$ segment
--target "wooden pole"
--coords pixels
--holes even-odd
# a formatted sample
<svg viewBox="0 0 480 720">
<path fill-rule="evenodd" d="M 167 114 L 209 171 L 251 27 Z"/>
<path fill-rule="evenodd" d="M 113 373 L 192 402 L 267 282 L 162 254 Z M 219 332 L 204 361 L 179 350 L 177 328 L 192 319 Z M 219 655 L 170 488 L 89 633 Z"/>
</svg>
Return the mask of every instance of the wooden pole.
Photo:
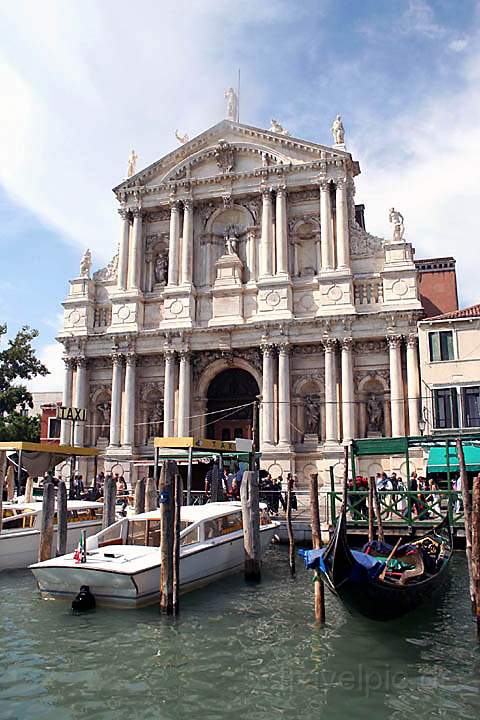
<svg viewBox="0 0 480 720">
<path fill-rule="evenodd" d="M 220 494 L 220 481 L 221 483 L 220 475 L 219 466 L 217 461 L 215 461 L 212 468 L 211 491 L 211 502 L 218 502 Z"/>
<path fill-rule="evenodd" d="M 14 467 L 10 464 L 7 470 L 6 476 L 7 494 L 7 501 L 12 501 L 14 496 Z"/>
<path fill-rule="evenodd" d="M 161 542 L 160 547 L 161 563 L 160 576 L 160 612 L 166 614 L 172 614 L 173 609 L 173 503 L 172 470 L 170 462 L 164 461 L 162 464 L 159 487 L 160 493 Z"/>
<path fill-rule="evenodd" d="M 115 522 L 116 487 L 115 481 L 110 474 L 105 478 L 104 489 L 104 501 L 103 514 L 102 529 L 106 529 Z"/>
<path fill-rule="evenodd" d="M 369 543 L 373 542 L 374 538 L 374 491 L 375 477 L 369 477 L 368 484 L 368 539 Z"/>
<path fill-rule="evenodd" d="M 343 485 L 342 500 L 344 508 L 347 509 L 348 495 L 348 482 L 349 460 L 349 450 L 348 446 L 344 446 L 344 466 L 343 481 Z"/>
<path fill-rule="evenodd" d="M 377 533 L 379 542 L 384 543 L 384 533 L 379 497 L 375 479 L 372 484 L 373 489 L 373 493 L 375 512 L 377 520 Z"/>
<path fill-rule="evenodd" d="M 7 462 L 6 451 L 0 451 L 0 534 L 2 530 L 3 510 L 3 495 L 5 483 L 5 477 Z"/>
<path fill-rule="evenodd" d="M 17 497 L 20 495 L 22 482 L 22 471 L 23 455 L 23 451 L 20 449 L 18 453 L 18 457 L 17 478 Z"/>
<path fill-rule="evenodd" d="M 244 568 L 246 581 L 261 581 L 260 522 L 259 497 L 259 485 L 257 472 L 249 471 L 244 471 L 240 492 L 241 498 L 243 525 L 245 556 L 245 564 Z"/>
<path fill-rule="evenodd" d="M 289 543 L 289 564 L 291 576 L 295 576 L 295 542 L 292 524 L 292 502 L 293 480 L 290 474 L 288 478 L 287 493 L 286 520 Z"/>
<path fill-rule="evenodd" d="M 181 508 L 183 500 L 183 484 L 182 479 L 177 467 L 174 479 L 174 506 L 173 541 L 173 614 L 176 615 L 179 613 L 180 581 L 180 542 L 181 520 Z"/>
<path fill-rule="evenodd" d="M 384 568 L 379 577 L 379 579 L 383 581 L 385 578 L 386 573 L 388 569 L 388 564 L 393 557 L 403 538 L 399 537 L 395 545 L 391 551 L 385 562 L 385 564 Z"/>
<path fill-rule="evenodd" d="M 25 495 L 24 502 L 28 503 L 32 502 L 33 494 L 33 478 L 29 475 L 26 480 Z"/>
<path fill-rule="evenodd" d="M 189 446 L 188 451 L 188 458 L 187 481 L 187 493 L 186 504 L 189 505 L 191 504 L 192 478 L 192 474 L 193 452 L 193 448 Z"/>
<path fill-rule="evenodd" d="M 67 491 L 65 482 L 63 480 L 59 482 L 57 494 L 57 531 L 56 554 L 58 556 L 62 556 L 66 554 L 67 546 Z"/>
<path fill-rule="evenodd" d="M 476 619 L 478 637 L 480 638 L 480 475 L 476 476 L 473 482 L 472 513 L 472 579 L 474 603 L 473 607 Z"/>
<path fill-rule="evenodd" d="M 53 538 L 54 530 L 53 526 L 55 507 L 55 489 L 53 483 L 47 482 L 44 486 L 43 490 L 42 511 L 39 549 L 38 560 L 40 562 L 51 559 L 53 554 Z"/>
<path fill-rule="evenodd" d="M 154 477 L 148 477 L 146 482 L 145 499 L 145 512 L 149 512 L 157 509 L 158 505 L 158 496 L 157 491 L 156 482 Z"/>
<path fill-rule="evenodd" d="M 134 504 L 134 508 L 135 514 L 140 514 L 145 512 L 145 478 L 138 478 L 135 488 Z"/>
<path fill-rule="evenodd" d="M 318 473 L 312 473 L 310 476 L 310 502 L 311 518 L 312 548 L 319 549 L 322 545 L 319 507 L 318 498 Z M 319 570 L 314 570 L 314 607 L 315 621 L 320 624 L 325 624 L 325 606 L 324 585 Z"/>
<path fill-rule="evenodd" d="M 473 583 L 472 560 L 472 513 L 466 468 L 463 447 L 461 439 L 457 437 L 456 442 L 456 448 L 459 466 L 463 506 L 464 510 L 465 543 L 466 547 L 466 554 L 469 577 L 469 590 L 472 609 L 474 609 L 475 603 L 475 597 Z"/>
</svg>

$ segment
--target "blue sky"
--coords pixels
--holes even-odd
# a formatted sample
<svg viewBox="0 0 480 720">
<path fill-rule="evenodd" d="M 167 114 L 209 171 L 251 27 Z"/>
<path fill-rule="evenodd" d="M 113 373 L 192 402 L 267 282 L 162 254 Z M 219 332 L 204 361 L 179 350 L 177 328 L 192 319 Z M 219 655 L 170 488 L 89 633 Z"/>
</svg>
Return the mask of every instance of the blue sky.
<svg viewBox="0 0 480 720">
<path fill-rule="evenodd" d="M 294 135 L 331 144 L 330 125 L 337 112 L 343 114 L 348 148 L 362 166 L 355 199 L 366 204 L 367 229 L 383 236 L 389 232 L 387 210 L 393 204 L 405 214 L 407 236 L 420 257 L 452 254 L 457 257 L 460 292 L 464 304 L 477 302 L 476 267 L 471 261 L 476 242 L 480 144 L 480 3 L 476 0 L 306 0 L 296 2 L 285 0 L 178 0 L 174 3 L 157 0 L 84 0 L 0 1 L 0 81 L 3 103 L 0 130 L 0 245 L 3 271 L 0 280 L 0 320 L 8 322 L 10 334 L 26 322 L 40 330 L 39 351 L 52 370 L 52 376 L 35 384 L 37 388 L 61 388 L 59 351 L 53 341 L 69 279 L 76 274 L 83 249 L 91 247 L 95 266 L 103 266 L 114 253 L 120 230 L 111 188 L 124 177 L 128 152 L 133 145 L 140 157 L 139 166 L 149 164 L 175 147 L 174 129 L 194 136 L 224 117 L 224 88 L 236 81 L 237 67 L 242 68 L 241 121 L 266 128 L 274 116 Z"/>
</svg>

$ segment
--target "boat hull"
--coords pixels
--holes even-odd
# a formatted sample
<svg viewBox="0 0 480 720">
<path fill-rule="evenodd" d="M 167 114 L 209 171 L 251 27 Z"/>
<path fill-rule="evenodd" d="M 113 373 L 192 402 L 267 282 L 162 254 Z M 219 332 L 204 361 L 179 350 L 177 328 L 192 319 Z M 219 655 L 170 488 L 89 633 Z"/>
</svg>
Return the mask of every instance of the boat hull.
<svg viewBox="0 0 480 720">
<path fill-rule="evenodd" d="M 152 561 L 151 566 L 136 572 L 121 571 L 114 569 L 96 568 L 88 563 L 76 564 L 69 557 L 58 564 L 44 565 L 31 568 L 43 596 L 52 599 L 71 599 L 76 596 L 82 585 L 88 585 L 99 606 L 111 606 L 127 608 L 138 608 L 158 602 L 160 582 L 160 563 Z M 206 542 L 195 548 L 183 548 L 180 560 L 180 592 L 185 593 L 241 570 L 244 565 L 243 531 L 221 542 Z M 270 543 L 276 530 L 276 523 L 261 528 L 260 537 L 262 556 Z M 159 557 L 160 552 L 154 554 Z"/>
</svg>

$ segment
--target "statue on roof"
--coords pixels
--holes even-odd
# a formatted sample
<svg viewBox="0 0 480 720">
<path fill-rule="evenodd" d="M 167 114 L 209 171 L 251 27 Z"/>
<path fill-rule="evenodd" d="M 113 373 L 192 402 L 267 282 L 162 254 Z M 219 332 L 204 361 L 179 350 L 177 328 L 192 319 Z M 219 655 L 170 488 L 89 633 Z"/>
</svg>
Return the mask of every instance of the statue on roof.
<svg viewBox="0 0 480 720">
<path fill-rule="evenodd" d="M 394 208 L 390 208 L 389 215 L 389 220 L 393 227 L 393 232 L 392 241 L 398 243 L 403 241 L 404 234 L 405 230 L 404 223 L 404 218 L 402 214 Z"/>
<path fill-rule="evenodd" d="M 333 134 L 335 144 L 339 145 L 344 144 L 345 140 L 345 131 L 342 120 L 340 115 L 337 115 L 333 123 L 331 130 Z"/>
<path fill-rule="evenodd" d="M 235 92 L 231 86 L 225 91 L 224 96 L 227 101 L 227 119 L 232 120 L 230 121 L 238 122 L 238 98 Z"/>
<path fill-rule="evenodd" d="M 175 130 L 175 136 L 178 141 L 180 144 L 184 144 L 188 142 L 189 141 L 189 137 L 188 134 L 180 135 L 178 130 Z"/>
<path fill-rule="evenodd" d="M 277 120 L 273 119 L 271 121 L 270 131 L 279 134 L 287 136 L 291 135 L 290 134 Z"/>
<path fill-rule="evenodd" d="M 81 260 L 80 265 L 80 277 L 85 278 L 90 278 L 90 273 L 92 262 L 91 252 L 88 248 L 84 254 Z"/>
<path fill-rule="evenodd" d="M 138 155 L 136 154 L 134 149 L 132 149 L 128 159 L 127 178 L 129 178 L 136 174 L 136 166 L 138 158 Z"/>
</svg>

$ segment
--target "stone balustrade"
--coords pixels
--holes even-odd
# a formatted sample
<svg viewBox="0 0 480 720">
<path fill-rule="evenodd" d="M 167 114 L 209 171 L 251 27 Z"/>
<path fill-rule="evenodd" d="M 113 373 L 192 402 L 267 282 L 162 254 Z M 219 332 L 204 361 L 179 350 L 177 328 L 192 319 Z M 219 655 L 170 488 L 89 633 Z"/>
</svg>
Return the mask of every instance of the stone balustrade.
<svg viewBox="0 0 480 720">
<path fill-rule="evenodd" d="M 94 319 L 93 324 L 94 328 L 104 328 L 110 326 L 112 318 L 112 312 L 111 305 L 100 305 L 95 307 L 94 314 Z"/>
<path fill-rule="evenodd" d="M 356 305 L 374 305 L 382 303 L 384 298 L 383 291 L 383 282 L 381 278 L 365 278 L 367 279 L 355 280 L 354 283 L 354 300 Z"/>
</svg>

